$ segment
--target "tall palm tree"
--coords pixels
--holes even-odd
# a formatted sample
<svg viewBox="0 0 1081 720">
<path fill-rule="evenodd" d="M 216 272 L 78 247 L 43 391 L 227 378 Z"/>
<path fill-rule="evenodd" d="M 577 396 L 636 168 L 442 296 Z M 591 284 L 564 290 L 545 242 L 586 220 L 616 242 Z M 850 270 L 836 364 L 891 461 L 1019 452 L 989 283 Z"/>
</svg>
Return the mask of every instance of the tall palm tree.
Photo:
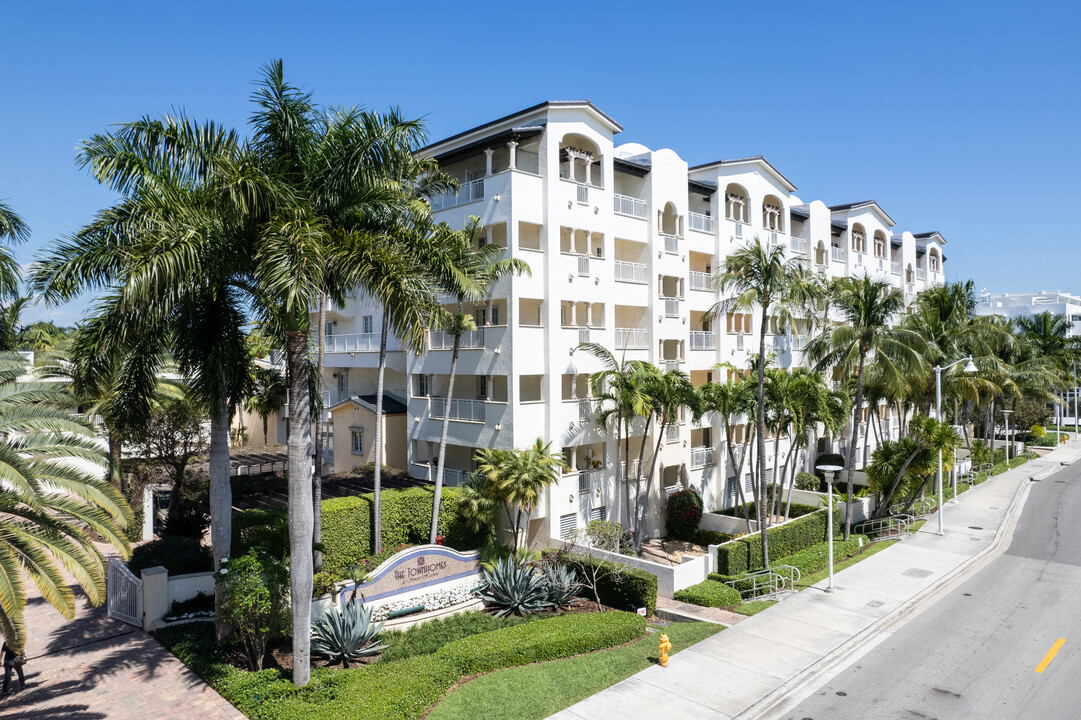
<svg viewBox="0 0 1081 720">
<path fill-rule="evenodd" d="M 864 380 L 868 362 L 876 361 L 886 378 L 899 377 L 909 368 L 922 366 L 926 344 L 918 332 L 891 325 L 904 309 L 904 298 L 900 291 L 886 282 L 865 275 L 857 278 L 848 277 L 835 279 L 833 287 L 833 307 L 841 316 L 843 323 L 826 329 L 808 343 L 804 353 L 819 373 L 827 368 L 840 367 L 843 372 L 856 375 L 856 390 L 852 407 L 851 432 L 846 460 L 848 509 L 844 527 L 844 538 L 850 537 L 853 494 L 853 479 L 856 445 L 860 427 L 860 415 L 864 401 Z"/>
<path fill-rule="evenodd" d="M 741 380 L 722 383 L 708 382 L 699 387 L 699 407 L 702 413 L 712 412 L 720 417 L 728 456 L 729 475 L 734 477 L 736 491 L 739 505 L 743 508 L 748 533 L 752 532 L 747 500 L 744 495 L 742 476 L 742 471 L 747 455 L 745 441 L 737 463 L 734 430 L 732 419 L 737 416 L 753 417 L 755 408 L 754 386 Z"/>
<path fill-rule="evenodd" d="M 531 274 L 528 264 L 519 258 L 503 258 L 503 248 L 493 244 L 478 245 L 475 237 L 480 219 L 471 215 L 463 231 L 446 234 L 447 253 L 454 271 L 450 276 L 450 286 L 445 288 L 456 301 L 455 312 L 447 314 L 444 331 L 453 336 L 453 345 L 445 408 L 442 423 L 436 474 L 430 542 L 434 544 L 437 538 L 439 514 L 444 475 L 444 464 L 456 371 L 462 334 L 476 328 L 473 317 L 464 312 L 464 303 L 468 300 L 474 302 L 490 298 L 497 282 L 503 277 L 511 275 Z"/>
<path fill-rule="evenodd" d="M 245 401 L 245 406 L 247 410 L 260 416 L 263 428 L 264 444 L 267 444 L 268 422 L 268 417 L 283 407 L 286 402 L 286 394 L 284 380 L 279 372 L 272 368 L 256 367 L 253 376 L 253 389 Z"/>
<path fill-rule="evenodd" d="M 0 200 L 0 240 L 9 241 L 16 244 L 28 241 L 30 237 L 30 230 L 28 226 L 23 220 L 4 200 Z M 9 247 L 0 244 L 0 298 L 12 298 L 17 297 L 20 277 L 19 267 Z"/>
<path fill-rule="evenodd" d="M 550 452 L 551 443 L 545 444 L 539 437 L 532 446 L 525 450 L 482 449 L 477 451 L 478 468 L 477 473 L 484 478 L 489 495 L 502 501 L 508 517 L 513 518 L 514 550 L 518 551 L 522 530 L 522 524 L 536 507 L 540 500 L 540 494 L 545 487 L 557 482 L 565 466 L 562 454 Z"/>
<path fill-rule="evenodd" d="M 68 619 L 74 618 L 75 600 L 61 573 L 61 567 L 73 576 L 92 604 L 100 604 L 105 596 L 105 560 L 90 536 L 95 534 L 127 557 L 130 550 L 122 529 L 133 520 L 131 510 L 119 492 L 99 475 L 83 468 L 86 462 L 104 468 L 108 460 L 94 439 L 92 430 L 67 413 L 75 399 L 52 384 L 20 379 L 29 371 L 25 360 L 12 353 L 0 354 L 0 443 L 0 461 L 4 466 L 4 482 L 0 484 L 0 631 L 17 653 L 22 651 L 25 641 L 24 610 L 26 602 L 25 577 L 37 586 L 44 599 Z"/>
<path fill-rule="evenodd" d="M 763 245 L 757 236 L 749 244 L 739 249 L 726 259 L 723 273 L 716 280 L 716 288 L 725 298 L 714 304 L 704 316 L 707 323 L 731 312 L 759 310 L 759 348 L 756 363 L 757 390 L 756 399 L 757 423 L 757 510 L 759 527 L 765 528 L 766 467 L 765 424 L 765 381 L 766 337 L 770 318 L 774 317 L 777 331 L 782 332 L 791 326 L 797 314 L 804 313 L 814 305 L 817 295 L 817 284 L 802 258 L 796 257 L 787 260 L 784 247 Z M 767 533 L 760 532 L 764 566 L 769 567 L 768 542 Z"/>
<path fill-rule="evenodd" d="M 784 400 L 790 421 L 789 444 L 789 462 L 785 465 L 789 475 L 787 498 L 784 513 L 786 520 L 790 515 L 791 496 L 796 474 L 796 455 L 801 448 L 808 448 L 819 424 L 828 432 L 836 433 L 843 427 L 849 408 L 849 399 L 846 393 L 840 390 L 829 390 L 821 374 L 802 368 L 793 371 Z"/>
</svg>

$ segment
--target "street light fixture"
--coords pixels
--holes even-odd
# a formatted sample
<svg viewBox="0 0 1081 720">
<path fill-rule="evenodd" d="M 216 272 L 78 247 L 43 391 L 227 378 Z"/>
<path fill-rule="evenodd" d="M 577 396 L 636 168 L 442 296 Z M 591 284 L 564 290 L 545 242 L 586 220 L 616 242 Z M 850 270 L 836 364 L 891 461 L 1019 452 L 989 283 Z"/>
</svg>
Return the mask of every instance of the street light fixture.
<svg viewBox="0 0 1081 720">
<path fill-rule="evenodd" d="M 826 592 L 830 593 L 834 592 L 833 584 L 834 566 L 833 541 L 833 485 L 837 480 L 840 471 L 844 469 L 842 466 L 834 465 L 820 465 L 815 468 L 826 474 L 826 479 L 829 487 L 828 498 L 828 585 Z M 829 472 L 834 474 L 832 482 L 829 478 Z"/>
<path fill-rule="evenodd" d="M 947 370 L 967 360 L 966 364 L 963 370 L 966 374 L 972 374 L 978 371 L 971 356 L 967 356 L 944 367 L 938 365 L 934 368 L 936 376 L 936 420 L 942 423 L 941 398 L 941 375 L 943 370 Z M 942 452 L 939 448 L 936 479 L 938 498 L 938 535 L 944 535 L 943 514 L 944 507 L 943 496 L 942 467 Z"/>
</svg>

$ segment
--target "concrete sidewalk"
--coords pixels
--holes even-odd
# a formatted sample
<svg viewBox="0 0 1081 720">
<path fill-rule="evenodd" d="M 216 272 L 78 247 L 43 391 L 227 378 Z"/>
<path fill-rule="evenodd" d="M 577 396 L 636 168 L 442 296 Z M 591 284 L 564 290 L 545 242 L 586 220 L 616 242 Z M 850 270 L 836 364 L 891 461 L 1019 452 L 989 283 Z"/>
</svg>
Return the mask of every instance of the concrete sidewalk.
<svg viewBox="0 0 1081 720">
<path fill-rule="evenodd" d="M 1032 477 L 1039 479 L 1081 458 L 1081 442 L 1074 441 L 961 494 L 958 504 L 945 504 L 945 536 L 937 536 L 937 520 L 933 516 L 917 534 L 845 570 L 834 578 L 835 593 L 826 593 L 824 581 L 672 657 L 668 668 L 653 666 L 552 716 L 550 720 L 603 720 L 614 717 L 649 717 L 718 719 L 773 717 L 861 656 L 950 588 L 948 584 L 1003 547 L 1021 510 Z"/>
</svg>

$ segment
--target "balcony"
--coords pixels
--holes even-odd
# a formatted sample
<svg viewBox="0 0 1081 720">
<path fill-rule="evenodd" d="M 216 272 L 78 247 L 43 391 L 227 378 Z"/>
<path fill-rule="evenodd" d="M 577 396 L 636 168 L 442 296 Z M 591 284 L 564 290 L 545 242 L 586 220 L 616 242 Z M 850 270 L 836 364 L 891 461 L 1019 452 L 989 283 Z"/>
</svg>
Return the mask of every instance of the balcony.
<svg viewBox="0 0 1081 720">
<path fill-rule="evenodd" d="M 679 238 L 671 235 L 663 235 L 664 247 L 664 252 L 668 254 L 679 254 Z"/>
<path fill-rule="evenodd" d="M 736 334 L 735 337 L 736 349 L 741 351 L 745 349 L 745 334 Z"/>
<path fill-rule="evenodd" d="M 700 468 L 714 464 L 714 448 L 706 446 L 691 447 L 691 456 L 690 465 L 692 469 Z"/>
<path fill-rule="evenodd" d="M 429 350 L 453 350 L 454 336 L 444 331 L 429 331 Z M 480 349 L 484 347 L 484 328 L 479 328 L 475 330 L 466 332 L 462 334 L 459 345 L 459 349 Z"/>
<path fill-rule="evenodd" d="M 902 271 L 902 264 L 900 260 L 892 260 L 890 264 L 891 272 L 896 275 L 900 275 Z"/>
<path fill-rule="evenodd" d="M 663 297 L 661 298 L 664 302 L 664 311 L 665 317 L 674 318 L 678 318 L 680 315 L 680 298 Z"/>
<path fill-rule="evenodd" d="M 485 404 L 484 400 L 462 399 L 451 399 L 449 418 L 456 421 L 479 423 L 485 423 Z M 430 397 L 429 419 L 443 419 L 447 403 L 446 398 Z"/>
<path fill-rule="evenodd" d="M 326 335 L 326 352 L 334 353 L 357 352 L 377 352 L 380 348 L 381 333 L 357 333 L 353 334 Z"/>
<path fill-rule="evenodd" d="M 701 272 L 691 271 L 689 274 L 689 286 L 691 290 L 695 290 L 711 292 L 714 290 L 713 285 L 713 274 Z"/>
<path fill-rule="evenodd" d="M 645 329 L 631 328 L 615 328 L 615 346 L 616 350 L 631 349 L 644 350 L 648 348 L 648 331 Z"/>
<path fill-rule="evenodd" d="M 670 371 L 679 370 L 684 362 L 684 359 L 664 359 L 661 363 L 665 371 Z"/>
<path fill-rule="evenodd" d="M 714 228 L 713 219 L 708 215 L 693 212 L 689 212 L 688 215 L 690 229 L 707 233 L 712 233 Z"/>
<path fill-rule="evenodd" d="M 577 262 L 578 266 L 577 273 L 579 277 L 590 277 L 590 255 L 580 255 Z"/>
<path fill-rule="evenodd" d="M 648 284 L 648 274 L 646 265 L 644 264 L 617 260 L 614 262 L 615 270 L 615 281 L 620 282 L 639 284 Z"/>
<path fill-rule="evenodd" d="M 468 483 L 473 478 L 474 472 L 449 468 L 445 468 L 443 472 L 444 477 L 443 480 L 445 487 L 460 487 Z M 432 473 L 437 472 L 433 466 Z"/>
<path fill-rule="evenodd" d="M 626 461 L 621 461 L 620 464 L 621 475 L 625 480 L 629 477 L 636 478 L 639 473 L 640 467 L 640 460 L 636 459 L 630 463 L 629 476 L 628 473 L 628 469 Z"/>
<path fill-rule="evenodd" d="M 578 408 L 578 418 L 580 422 L 588 421 L 593 415 L 593 398 L 582 398 L 577 400 Z"/>
<path fill-rule="evenodd" d="M 835 262 L 844 262 L 845 259 L 844 250 L 843 248 L 836 246 L 831 246 L 831 260 Z"/>
<path fill-rule="evenodd" d="M 924 268 L 916 268 L 916 280 L 925 280 L 926 276 L 926 272 Z"/>
<path fill-rule="evenodd" d="M 589 328 L 580 328 L 578 331 L 578 341 L 579 345 L 591 343 L 591 336 Z"/>
<path fill-rule="evenodd" d="M 644 201 L 628 196 L 618 194 L 614 194 L 613 199 L 613 209 L 616 214 L 645 219 L 647 215 L 647 207 Z"/>
<path fill-rule="evenodd" d="M 478 201 L 484 199 L 484 182 L 482 178 L 461 184 L 459 190 L 456 194 L 451 192 L 431 197 L 430 202 L 433 211 L 439 211 Z"/>
<path fill-rule="evenodd" d="M 732 240 L 743 239 L 744 235 L 744 223 L 737 221 L 733 221 L 733 225 Z"/>
<path fill-rule="evenodd" d="M 690 350 L 716 350 L 716 334 L 712 331 L 690 331 Z"/>
<path fill-rule="evenodd" d="M 809 254 L 809 240 L 792 236 L 790 239 L 790 250 L 793 252 L 805 255 Z"/>
</svg>

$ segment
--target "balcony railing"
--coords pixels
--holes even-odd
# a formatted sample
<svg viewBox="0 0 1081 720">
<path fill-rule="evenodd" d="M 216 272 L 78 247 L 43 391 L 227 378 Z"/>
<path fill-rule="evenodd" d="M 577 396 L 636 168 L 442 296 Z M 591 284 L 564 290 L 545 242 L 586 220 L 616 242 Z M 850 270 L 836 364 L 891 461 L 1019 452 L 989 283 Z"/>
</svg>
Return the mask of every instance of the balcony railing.
<svg viewBox="0 0 1081 720">
<path fill-rule="evenodd" d="M 371 352 L 379 350 L 381 333 L 359 333 L 355 334 L 326 335 L 326 352 Z"/>
<path fill-rule="evenodd" d="M 863 258 L 863 254 L 857 252 L 855 255 L 854 265 L 858 266 L 862 266 L 864 263 Z"/>
<path fill-rule="evenodd" d="M 593 401 L 589 398 L 583 398 L 578 400 L 578 415 L 579 421 L 585 421 L 589 419 L 593 416 Z"/>
<path fill-rule="evenodd" d="M 742 239 L 744 236 L 744 223 L 737 221 L 733 221 L 734 228 L 733 229 L 733 238 L 738 239 Z"/>
<path fill-rule="evenodd" d="M 902 270 L 902 265 L 901 261 L 897 260 L 893 260 L 891 263 L 891 272 L 896 275 L 900 275 Z"/>
<path fill-rule="evenodd" d="M 665 431 L 665 438 L 667 443 L 674 443 L 679 442 L 680 436 L 680 426 L 675 423 L 668 425 Z"/>
<path fill-rule="evenodd" d="M 613 198 L 614 212 L 618 214 L 641 218 L 646 218 L 647 212 L 647 207 L 645 202 L 633 197 L 618 194 L 614 194 Z"/>
<path fill-rule="evenodd" d="M 645 329 L 631 328 L 615 328 L 615 346 L 617 350 L 630 349 L 648 349 L 648 331 Z"/>
<path fill-rule="evenodd" d="M 664 235 L 664 251 L 669 254 L 678 254 L 679 248 L 678 237 L 670 235 Z"/>
<path fill-rule="evenodd" d="M 578 277 L 588 277 L 590 274 L 590 256 L 586 255 L 582 255 L 578 257 Z"/>
<path fill-rule="evenodd" d="M 621 475 L 624 479 L 637 477 L 640 467 L 640 460 L 636 459 L 631 461 L 629 471 L 626 461 L 620 461 Z"/>
<path fill-rule="evenodd" d="M 430 200 L 432 209 L 438 211 L 474 202 L 484 198 L 484 182 L 482 178 L 468 182 L 462 183 L 457 194 L 451 192 L 434 196 Z"/>
<path fill-rule="evenodd" d="M 712 331 L 690 331 L 690 350 L 716 350 L 716 334 Z"/>
<path fill-rule="evenodd" d="M 452 399 L 450 403 L 450 411 L 449 416 L 451 420 L 481 423 L 485 423 L 485 404 L 484 400 L 460 399 Z M 447 403 L 446 398 L 430 397 L 429 419 L 443 419 Z"/>
<path fill-rule="evenodd" d="M 473 471 L 467 471 L 449 468 L 444 468 L 444 487 L 459 487 L 469 482 L 473 475 Z M 434 466 L 432 469 L 433 477 L 437 471 Z"/>
<path fill-rule="evenodd" d="M 793 252 L 801 253 L 805 255 L 809 253 L 809 240 L 792 236 L 790 239 L 790 250 Z"/>
<path fill-rule="evenodd" d="M 624 261 L 615 261 L 615 280 L 619 282 L 642 284 L 648 284 L 648 277 L 647 266 L 644 264 Z"/>
<path fill-rule="evenodd" d="M 922 268 L 916 268 L 916 280 L 925 280 L 926 276 L 926 271 Z"/>
<path fill-rule="evenodd" d="M 714 227 L 712 217 L 701 213 L 689 212 L 688 215 L 690 229 L 703 232 L 712 233 Z"/>
<path fill-rule="evenodd" d="M 664 308 L 665 316 L 670 318 L 679 317 L 680 313 L 680 301 L 678 298 L 664 297 Z"/>
<path fill-rule="evenodd" d="M 579 344 L 586 344 L 591 342 L 590 329 L 588 328 L 580 328 L 578 331 L 578 340 Z"/>
<path fill-rule="evenodd" d="M 714 455 L 714 448 L 707 446 L 691 447 L 691 468 L 699 468 L 714 464 L 713 453 Z"/>
<path fill-rule="evenodd" d="M 444 331 L 429 331 L 429 350 L 449 350 L 453 349 L 454 335 Z M 459 349 L 479 349 L 484 347 L 484 328 L 477 328 L 476 330 L 468 331 L 462 334 L 459 345 Z"/>
<path fill-rule="evenodd" d="M 670 371 L 679 370 L 681 366 L 685 361 L 681 359 L 666 359 L 661 362 L 663 366 L 666 371 Z"/>
<path fill-rule="evenodd" d="M 744 350 L 745 344 L 745 334 L 736 334 L 736 350 Z"/>
<path fill-rule="evenodd" d="M 701 272 L 691 271 L 689 274 L 690 281 L 689 286 L 691 290 L 709 291 L 713 291 L 713 274 Z"/>
<path fill-rule="evenodd" d="M 579 183 L 577 186 L 577 202 L 580 204 L 588 204 L 589 200 L 589 188 L 587 185 Z"/>
<path fill-rule="evenodd" d="M 837 262 L 844 262 L 844 249 L 840 247 L 835 246 L 831 246 L 831 257 L 832 261 Z"/>
</svg>

